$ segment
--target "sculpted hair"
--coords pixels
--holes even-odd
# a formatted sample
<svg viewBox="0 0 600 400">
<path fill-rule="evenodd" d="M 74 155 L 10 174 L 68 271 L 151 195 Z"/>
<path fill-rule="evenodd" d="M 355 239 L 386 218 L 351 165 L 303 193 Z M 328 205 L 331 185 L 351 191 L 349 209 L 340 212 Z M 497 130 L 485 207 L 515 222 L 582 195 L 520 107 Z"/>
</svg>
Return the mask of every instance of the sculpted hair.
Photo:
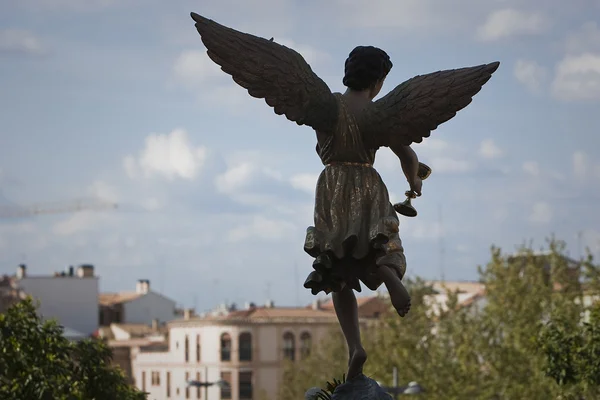
<svg viewBox="0 0 600 400">
<path fill-rule="evenodd" d="M 387 53 L 381 49 L 371 46 L 358 46 L 352 50 L 345 62 L 345 75 L 343 79 L 343 84 L 347 87 L 353 90 L 364 90 L 370 88 L 380 80 L 386 77 L 393 65 Z"/>
</svg>

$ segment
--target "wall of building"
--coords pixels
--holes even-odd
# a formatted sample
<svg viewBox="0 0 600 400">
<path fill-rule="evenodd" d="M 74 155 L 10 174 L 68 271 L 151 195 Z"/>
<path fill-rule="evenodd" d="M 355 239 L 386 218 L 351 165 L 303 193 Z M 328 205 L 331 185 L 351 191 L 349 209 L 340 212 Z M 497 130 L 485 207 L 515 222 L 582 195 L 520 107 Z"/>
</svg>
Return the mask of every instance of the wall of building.
<svg viewBox="0 0 600 400">
<path fill-rule="evenodd" d="M 283 336 L 287 331 L 295 335 L 296 359 L 300 359 L 300 337 L 303 332 L 310 332 L 313 347 L 331 330 L 331 323 L 298 323 L 286 324 L 267 323 L 267 324 L 188 326 L 180 326 L 172 327 L 169 332 L 169 353 L 159 353 L 143 352 L 133 356 L 133 368 L 137 387 L 142 388 L 142 371 L 146 371 L 146 383 L 145 388 L 150 394 L 147 399 L 166 400 L 166 374 L 168 370 L 171 374 L 171 395 L 168 399 L 185 399 L 186 371 L 193 381 L 199 372 L 201 381 L 214 382 L 220 380 L 222 372 L 231 372 L 231 382 L 232 400 L 239 400 L 239 372 L 244 371 L 252 371 L 254 393 L 255 397 L 263 390 L 269 400 L 277 400 L 283 357 Z M 252 362 L 239 362 L 239 335 L 245 332 L 252 333 Z M 228 333 L 232 339 L 231 361 L 222 363 L 220 358 L 221 338 L 222 333 Z M 209 388 L 209 399 L 220 399 L 220 388 L 214 386 Z M 196 359 L 196 338 L 199 334 L 201 339 L 200 363 Z M 160 385 L 152 386 L 152 372 L 157 372 L 160 376 Z M 189 357 L 187 363 L 185 357 L 185 339 L 187 335 L 189 342 Z M 196 399 L 196 388 L 190 388 L 190 399 Z M 200 398 L 205 396 L 203 387 Z"/>
<path fill-rule="evenodd" d="M 151 324 L 153 319 L 157 319 L 161 322 L 167 322 L 175 319 L 175 302 L 165 297 L 153 292 L 149 292 L 144 295 L 123 304 L 123 323 L 142 324 Z"/>
<path fill-rule="evenodd" d="M 98 277 L 92 277 L 79 278 L 75 276 L 53 277 L 37 277 L 25 277 L 19 280 L 18 284 L 25 292 L 40 301 L 39 312 L 45 319 L 56 318 L 60 324 L 87 335 L 94 333 L 98 327 Z"/>
</svg>

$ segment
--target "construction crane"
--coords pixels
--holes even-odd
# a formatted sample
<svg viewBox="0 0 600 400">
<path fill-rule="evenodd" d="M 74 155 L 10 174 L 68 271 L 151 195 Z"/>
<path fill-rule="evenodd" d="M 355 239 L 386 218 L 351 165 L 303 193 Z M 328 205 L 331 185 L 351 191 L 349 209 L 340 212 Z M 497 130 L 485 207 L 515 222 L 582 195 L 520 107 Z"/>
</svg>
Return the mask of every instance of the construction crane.
<svg viewBox="0 0 600 400">
<path fill-rule="evenodd" d="M 52 214 L 59 214 L 94 210 L 97 211 L 114 209 L 118 208 L 118 204 L 106 201 L 93 199 L 91 200 L 86 200 L 82 199 L 68 202 L 49 203 L 29 206 L 28 207 L 14 206 L 0 206 L 0 219 L 7 219 L 28 217 L 37 215 Z"/>
</svg>

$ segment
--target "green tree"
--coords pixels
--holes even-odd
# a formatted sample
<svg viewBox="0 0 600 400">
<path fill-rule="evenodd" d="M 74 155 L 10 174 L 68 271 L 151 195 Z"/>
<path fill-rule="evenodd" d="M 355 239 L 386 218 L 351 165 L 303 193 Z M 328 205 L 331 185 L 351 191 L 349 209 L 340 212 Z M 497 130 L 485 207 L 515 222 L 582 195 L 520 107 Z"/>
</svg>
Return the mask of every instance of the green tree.
<svg viewBox="0 0 600 400">
<path fill-rule="evenodd" d="M 428 391 L 420 398 L 449 400 L 456 399 L 506 400 L 519 399 L 543 400 L 569 397 L 574 393 L 587 399 L 597 398 L 598 382 L 590 377 L 600 377 L 599 359 L 598 328 L 591 317 L 588 325 L 581 325 L 582 316 L 591 308 L 583 299 L 591 293 L 600 294 L 600 274 L 591 257 L 581 265 L 567 258 L 564 243 L 551 239 L 547 252 L 539 253 L 524 245 L 516 254 L 503 254 L 500 249 L 492 247 L 490 263 L 479 269 L 480 280 L 485 286 L 485 293 L 481 299 L 469 306 L 460 305 L 456 294 L 450 294 L 446 310 L 434 314 L 426 301 L 431 291 L 423 281 L 417 280 L 409 284 L 413 306 L 406 318 L 400 318 L 393 312 L 386 314 L 363 335 L 369 358 L 364 373 L 387 385 L 391 385 L 393 367 L 398 368 L 401 384 L 411 381 L 418 381 Z M 308 367 L 312 377 L 333 378 L 327 359 L 334 356 L 328 353 L 321 362 L 314 362 Z M 288 373 L 289 380 L 295 379 L 294 372 L 307 367 L 298 362 Z M 567 359 L 562 364 L 550 363 L 560 353 Z M 556 379 L 556 371 L 561 371 L 567 378 L 562 382 Z M 306 388 L 314 385 L 302 378 L 298 380 Z M 338 351 L 339 357 L 346 361 L 343 351 Z"/>
<path fill-rule="evenodd" d="M 303 399 L 306 391 L 312 387 L 318 387 L 325 388 L 327 381 L 331 381 L 335 378 L 340 379 L 347 372 L 348 352 L 344 338 L 339 327 L 333 327 L 328 333 L 325 338 L 316 344 L 311 351 L 310 355 L 304 359 L 293 361 L 286 360 L 284 363 L 283 374 L 279 391 L 278 399 Z"/>
<path fill-rule="evenodd" d="M 146 398 L 145 394 L 128 385 L 122 372 L 111 365 L 111 351 L 103 342 L 94 339 L 72 342 L 64 337 L 62 328 L 53 320 L 43 322 L 38 315 L 33 301 L 29 298 L 10 307 L 6 313 L 0 314 L 0 350 L 3 354 L 0 358 L 0 398 L 4 400 L 17 400 L 30 399 L 53 400 L 142 400 Z"/>
</svg>

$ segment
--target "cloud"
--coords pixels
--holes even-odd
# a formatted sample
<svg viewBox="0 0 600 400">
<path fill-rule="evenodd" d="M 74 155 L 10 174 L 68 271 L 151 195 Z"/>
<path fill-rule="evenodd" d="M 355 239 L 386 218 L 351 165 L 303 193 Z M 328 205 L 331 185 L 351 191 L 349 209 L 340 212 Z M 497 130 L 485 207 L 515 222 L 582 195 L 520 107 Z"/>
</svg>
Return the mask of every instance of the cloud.
<svg viewBox="0 0 600 400">
<path fill-rule="evenodd" d="M 296 189 L 303 191 L 312 195 L 316 194 L 315 193 L 316 185 L 319 175 L 319 174 L 302 173 L 293 175 L 290 179 L 291 186 Z"/>
<path fill-rule="evenodd" d="M 580 27 L 580 29 L 568 35 L 565 41 L 565 47 L 567 52 L 573 54 L 579 54 L 592 51 L 595 52 L 600 52 L 600 31 L 597 22 L 587 22 Z"/>
<path fill-rule="evenodd" d="M 254 178 L 259 172 L 259 168 L 254 164 L 246 162 L 228 168 L 226 172 L 217 176 L 215 180 L 215 184 L 218 191 L 225 194 L 233 194 L 240 190 L 249 186 Z"/>
<path fill-rule="evenodd" d="M 197 50 L 188 50 L 181 53 L 176 59 L 173 66 L 173 74 L 175 79 L 179 82 L 186 85 L 195 85 L 200 86 L 215 79 L 223 81 L 229 76 L 222 71 L 220 67 L 209 58 L 205 51 Z"/>
<path fill-rule="evenodd" d="M 82 212 L 77 212 L 65 219 L 57 223 L 53 227 L 52 232 L 57 235 L 64 236 L 72 236 L 76 234 L 101 228 L 106 225 L 109 221 L 113 221 L 112 217 L 105 213 L 88 211 L 80 211 Z"/>
<path fill-rule="evenodd" d="M 311 46 L 299 44 L 290 39 L 284 38 L 274 38 L 274 41 L 282 45 L 292 49 L 300 53 L 307 62 L 309 64 L 312 66 L 319 64 L 325 64 L 333 60 L 329 54 L 319 50 Z"/>
<path fill-rule="evenodd" d="M 480 156 L 486 159 L 495 159 L 501 157 L 503 153 L 502 149 L 497 146 L 493 139 L 487 139 L 482 141 L 480 145 L 479 152 Z"/>
<path fill-rule="evenodd" d="M 7 29 L 5 30 L 0 30 L 0 54 L 4 53 L 11 54 L 37 55 L 41 55 L 45 53 L 45 50 L 39 38 L 32 32 L 27 30 L 13 29 Z"/>
<path fill-rule="evenodd" d="M 472 160 L 469 159 L 469 153 L 468 148 L 436 138 L 429 138 L 422 143 L 413 147 L 419 157 L 419 160 L 430 166 L 436 173 L 446 173 L 450 174 L 457 173 L 463 173 L 472 170 L 475 166 Z M 398 166 L 398 161 L 396 161 L 395 168 Z"/>
<path fill-rule="evenodd" d="M 586 53 L 579 55 L 568 55 L 558 63 L 552 85 L 552 92 L 555 98 L 565 101 L 581 101 L 600 100 L 600 54 Z"/>
<path fill-rule="evenodd" d="M 587 154 L 581 151 L 576 151 L 573 155 L 573 173 L 576 178 L 582 179 L 586 177 L 589 171 L 590 167 L 588 160 Z"/>
<path fill-rule="evenodd" d="M 124 167 L 128 176 L 133 179 L 140 177 L 150 178 L 155 176 L 159 176 L 171 180 L 178 179 L 193 180 L 198 176 L 206 160 L 208 152 L 207 147 L 195 146 L 190 142 L 187 131 L 181 129 L 177 129 L 167 134 L 151 134 L 145 140 L 144 147 L 138 156 L 128 155 L 124 160 Z"/>
<path fill-rule="evenodd" d="M 286 220 L 269 218 L 259 215 L 252 218 L 252 220 L 248 223 L 237 227 L 229 231 L 228 240 L 232 242 L 237 242 L 251 239 L 252 240 L 260 239 L 268 241 L 280 241 L 285 240 L 286 236 L 292 235 L 296 233 L 297 229 L 295 225 Z"/>
<path fill-rule="evenodd" d="M 509 8 L 498 10 L 491 13 L 484 24 L 480 26 L 477 32 L 478 39 L 482 41 L 493 41 L 516 36 L 537 35 L 543 33 L 548 29 L 550 24 L 548 19 L 543 15 L 539 13 L 530 13 Z"/>
<path fill-rule="evenodd" d="M 518 60 L 515 65 L 514 70 L 514 74 L 517 80 L 525 86 L 530 91 L 534 93 L 538 93 L 547 78 L 547 70 L 534 61 L 526 60 Z"/>
<path fill-rule="evenodd" d="M 523 163 L 522 168 L 524 172 L 531 176 L 538 177 L 540 174 L 540 169 L 538 163 L 534 161 L 528 161 Z"/>
<path fill-rule="evenodd" d="M 118 189 L 112 185 L 104 181 L 98 180 L 93 183 L 88 189 L 88 193 L 95 198 L 106 201 L 111 202 L 118 202 L 120 198 L 118 193 Z"/>
<path fill-rule="evenodd" d="M 553 217 L 553 209 L 548 203 L 544 202 L 538 202 L 533 205 L 529 220 L 534 223 L 541 223 L 543 224 L 551 222 Z"/>
<path fill-rule="evenodd" d="M 123 5 L 127 3 L 131 3 L 136 0 L 88 0 L 84 1 L 76 0 L 19 0 L 18 5 L 37 11 L 58 11 L 62 12 L 66 11 L 83 12 L 91 12 L 100 10 L 117 5 Z"/>
<path fill-rule="evenodd" d="M 463 173 L 469 171 L 473 169 L 473 165 L 470 161 L 457 159 L 446 157 L 433 157 L 430 162 L 432 168 L 435 168 L 435 171 L 439 173 Z M 429 161 L 427 164 L 429 165 Z"/>
</svg>

